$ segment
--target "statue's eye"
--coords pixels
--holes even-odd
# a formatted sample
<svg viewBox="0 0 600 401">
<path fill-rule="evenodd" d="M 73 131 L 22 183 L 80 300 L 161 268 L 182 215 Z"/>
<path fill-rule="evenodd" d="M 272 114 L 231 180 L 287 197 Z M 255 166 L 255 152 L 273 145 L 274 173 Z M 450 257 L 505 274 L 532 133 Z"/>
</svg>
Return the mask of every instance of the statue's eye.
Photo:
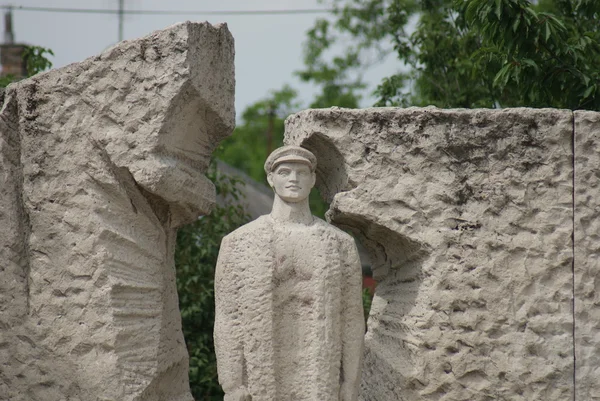
<svg viewBox="0 0 600 401">
<path fill-rule="evenodd" d="M 285 176 L 289 174 L 289 170 L 284 169 L 280 169 L 278 172 L 278 175 L 283 176 Z"/>
</svg>

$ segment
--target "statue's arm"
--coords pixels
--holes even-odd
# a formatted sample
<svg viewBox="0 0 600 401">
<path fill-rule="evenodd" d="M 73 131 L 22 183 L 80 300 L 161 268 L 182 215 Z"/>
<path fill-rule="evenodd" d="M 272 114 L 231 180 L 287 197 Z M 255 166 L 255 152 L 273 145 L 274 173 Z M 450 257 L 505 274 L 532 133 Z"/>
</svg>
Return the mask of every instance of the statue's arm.
<svg viewBox="0 0 600 401">
<path fill-rule="evenodd" d="M 347 254 L 344 272 L 344 279 L 342 291 L 343 297 L 343 308 L 342 357 L 343 380 L 341 384 L 341 395 L 340 399 L 344 401 L 352 401 L 357 400 L 361 369 L 365 328 L 363 307 L 362 304 L 362 271 L 359 257 L 356 245 L 351 238 L 347 245 Z"/>
<path fill-rule="evenodd" d="M 245 392 L 243 374 L 243 349 L 241 323 L 241 312 L 238 305 L 238 293 L 241 282 L 235 264 L 231 263 L 233 252 L 232 242 L 229 237 L 225 237 L 222 242 L 215 272 L 215 314 L 214 341 L 217 360 L 218 379 L 226 395 L 225 399 L 239 399 L 234 394 Z"/>
</svg>

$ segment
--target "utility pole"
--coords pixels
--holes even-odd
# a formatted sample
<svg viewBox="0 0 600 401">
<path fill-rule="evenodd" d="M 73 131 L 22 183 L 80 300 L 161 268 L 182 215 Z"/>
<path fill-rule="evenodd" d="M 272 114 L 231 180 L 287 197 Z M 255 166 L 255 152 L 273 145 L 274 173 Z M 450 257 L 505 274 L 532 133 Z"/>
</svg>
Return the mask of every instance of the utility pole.
<svg viewBox="0 0 600 401">
<path fill-rule="evenodd" d="M 4 15 L 4 42 L 0 44 L 0 64 L 1 66 L 0 77 L 4 77 L 10 75 L 20 78 L 27 77 L 26 63 L 23 57 L 25 50 L 25 45 L 23 44 L 15 43 L 12 15 L 12 7 L 8 7 Z"/>
<path fill-rule="evenodd" d="M 14 44 L 14 37 L 12 19 L 12 6 L 9 6 L 6 11 L 4 17 L 5 21 L 4 40 L 4 44 Z"/>
<path fill-rule="evenodd" d="M 124 0 L 119 0 L 118 19 L 118 40 L 119 42 L 123 40 L 123 29 L 124 9 Z"/>
</svg>

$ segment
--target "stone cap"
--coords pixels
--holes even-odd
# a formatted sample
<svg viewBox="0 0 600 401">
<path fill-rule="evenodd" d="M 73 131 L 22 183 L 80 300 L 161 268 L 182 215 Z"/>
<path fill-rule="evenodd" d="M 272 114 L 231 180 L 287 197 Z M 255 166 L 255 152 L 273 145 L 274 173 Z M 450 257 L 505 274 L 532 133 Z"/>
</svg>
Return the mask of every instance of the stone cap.
<svg viewBox="0 0 600 401">
<path fill-rule="evenodd" d="M 264 165 L 264 169 L 267 175 L 279 164 L 286 162 L 298 162 L 308 164 L 311 168 L 312 173 L 316 170 L 317 161 L 314 154 L 306 149 L 298 146 L 288 145 L 290 146 L 284 146 L 274 150 L 268 157 Z"/>
</svg>

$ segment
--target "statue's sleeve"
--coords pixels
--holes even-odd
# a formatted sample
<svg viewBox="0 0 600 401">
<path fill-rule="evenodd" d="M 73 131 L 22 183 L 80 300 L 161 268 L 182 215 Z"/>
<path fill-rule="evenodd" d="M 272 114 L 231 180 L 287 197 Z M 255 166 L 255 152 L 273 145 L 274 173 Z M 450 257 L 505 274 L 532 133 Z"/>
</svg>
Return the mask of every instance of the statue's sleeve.
<svg viewBox="0 0 600 401">
<path fill-rule="evenodd" d="M 218 379 L 225 393 L 231 393 L 243 386 L 243 345 L 241 335 L 241 313 L 238 303 L 240 286 L 242 282 L 239 276 L 240 271 L 233 257 L 235 252 L 231 238 L 225 237 L 222 241 L 215 272 L 215 314 L 214 341 L 217 360 Z"/>
<path fill-rule="evenodd" d="M 363 345 L 365 330 L 364 314 L 362 303 L 362 271 L 359 257 L 355 242 L 351 237 L 348 242 L 344 244 L 347 250 L 346 255 L 342 293 L 344 298 L 343 309 L 342 357 L 343 379 L 343 386 L 353 394 L 350 399 L 355 400 L 358 396 L 358 389 L 360 382 L 360 373 L 362 361 Z"/>
</svg>

